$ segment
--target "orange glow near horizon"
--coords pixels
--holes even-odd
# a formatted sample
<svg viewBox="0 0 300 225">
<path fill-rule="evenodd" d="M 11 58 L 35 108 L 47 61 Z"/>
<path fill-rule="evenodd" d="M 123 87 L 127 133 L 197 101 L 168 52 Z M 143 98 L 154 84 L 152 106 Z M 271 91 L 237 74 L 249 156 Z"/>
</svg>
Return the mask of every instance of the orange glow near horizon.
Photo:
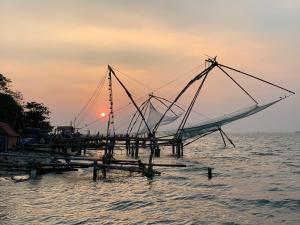
<svg viewBox="0 0 300 225">
<path fill-rule="evenodd" d="M 220 62 L 253 74 L 298 92 L 300 88 L 299 76 L 300 68 L 298 61 L 300 50 L 300 31 L 294 27 L 298 27 L 300 3 L 269 0 L 270 4 L 263 4 L 258 11 L 255 3 L 244 3 L 240 1 L 209 2 L 197 1 L 192 2 L 174 1 L 174 3 L 152 2 L 129 1 L 125 4 L 98 1 L 88 4 L 84 1 L 79 1 L 75 4 L 69 4 L 65 1 L 55 2 L 47 0 L 42 2 L 28 2 L 0 1 L 1 16 L 0 51 L 0 72 L 12 80 L 12 87 L 23 93 L 24 101 L 42 102 L 50 108 L 52 125 L 67 124 L 86 102 L 99 82 L 106 73 L 108 63 L 126 74 L 118 74 L 135 99 L 148 94 L 157 88 L 175 79 L 179 75 L 204 62 L 206 55 L 217 56 Z M 216 113 L 220 113 L 215 107 L 224 108 L 232 99 L 239 98 L 240 91 L 227 86 L 228 78 L 220 78 L 218 74 L 209 77 L 199 102 L 200 110 L 212 108 Z M 108 115 L 108 91 L 107 82 L 86 117 L 86 123 L 98 119 L 103 122 Z M 265 124 L 276 124 L 270 122 L 282 118 L 293 118 L 292 114 L 300 114 L 299 97 L 297 95 L 285 103 L 286 111 L 274 111 L 269 120 L 257 122 L 258 126 Z M 182 79 L 155 93 L 170 100 L 179 92 L 192 76 L 187 77 L 182 75 Z M 130 102 L 118 83 L 113 81 L 113 96 L 116 121 L 119 117 L 118 109 Z M 286 126 L 295 128 L 300 126 L 290 120 L 285 122 Z M 127 119 L 133 111 L 123 111 Z M 250 93 L 259 94 L 257 86 Z M 246 82 L 244 86 L 248 88 L 250 83 Z M 224 12 L 223 7 L 230 10 Z M 275 13 L 280 9 L 280 15 Z M 136 13 L 132 13 L 133 7 Z"/>
</svg>

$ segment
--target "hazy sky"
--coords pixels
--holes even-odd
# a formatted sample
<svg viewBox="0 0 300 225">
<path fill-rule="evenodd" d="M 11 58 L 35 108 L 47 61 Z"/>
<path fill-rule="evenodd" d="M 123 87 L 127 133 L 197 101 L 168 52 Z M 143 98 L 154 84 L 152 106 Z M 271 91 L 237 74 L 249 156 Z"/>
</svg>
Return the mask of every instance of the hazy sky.
<svg viewBox="0 0 300 225">
<path fill-rule="evenodd" d="M 0 0 L 0 72 L 13 80 L 14 87 L 22 92 L 26 101 L 44 102 L 52 110 L 52 124 L 69 124 L 79 110 L 89 97 L 106 70 L 107 63 L 113 65 L 133 78 L 147 84 L 151 88 L 147 89 L 128 84 L 137 97 L 171 80 L 203 62 L 206 54 L 212 56 L 217 55 L 220 62 L 242 69 L 295 91 L 296 95 L 257 115 L 230 125 L 227 129 L 231 131 L 291 131 L 300 130 L 300 80 L 299 76 L 300 68 L 300 3 L 296 0 L 242 1 L 238 0 L 186 1 L 177 0 L 151 1 L 136 0 L 102 1 L 62 1 L 34 1 Z M 202 101 L 206 108 L 217 114 L 216 105 L 225 110 L 228 100 L 225 100 L 224 93 L 238 102 L 242 102 L 231 88 L 226 88 L 223 82 L 215 80 L 211 84 L 211 96 Z M 262 88 L 261 92 L 253 86 L 252 91 L 256 94 L 261 93 L 265 96 L 277 98 L 282 92 L 276 93 L 272 90 Z M 173 96 L 191 77 L 191 75 L 173 87 L 168 96 Z M 117 90 L 114 98 L 126 101 Z M 96 112 L 89 112 L 88 120 L 96 118 Z M 105 110 L 106 106 L 99 105 L 100 111 Z"/>
</svg>

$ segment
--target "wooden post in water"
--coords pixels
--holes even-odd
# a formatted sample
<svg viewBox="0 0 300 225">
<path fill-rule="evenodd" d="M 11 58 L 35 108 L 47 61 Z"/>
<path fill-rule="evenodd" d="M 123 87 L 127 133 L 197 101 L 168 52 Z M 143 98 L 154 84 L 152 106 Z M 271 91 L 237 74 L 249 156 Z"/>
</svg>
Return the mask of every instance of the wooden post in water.
<svg viewBox="0 0 300 225">
<path fill-rule="evenodd" d="M 126 154 L 129 155 L 130 144 L 130 140 L 128 134 L 126 134 L 125 147 L 126 145 Z"/>
<path fill-rule="evenodd" d="M 181 151 L 180 148 L 181 147 L 179 143 L 177 143 L 176 148 L 177 159 L 178 158 L 180 158 L 180 154 L 181 156 L 180 151 Z"/>
<path fill-rule="evenodd" d="M 135 150 L 135 158 L 137 159 L 139 156 L 139 149 L 137 147 Z"/>
<path fill-rule="evenodd" d="M 206 168 L 208 169 L 208 179 L 211 179 L 212 177 L 212 168 L 210 167 Z"/>
<path fill-rule="evenodd" d="M 153 142 L 151 139 L 150 146 L 150 154 L 149 158 L 148 167 L 146 172 L 146 176 L 150 178 L 153 177 L 154 174 L 153 169 L 153 160 L 154 150 L 155 152 L 154 147 L 155 147 Z"/>
<path fill-rule="evenodd" d="M 158 145 L 155 145 L 155 155 L 156 157 L 160 157 L 160 149 Z"/>
<path fill-rule="evenodd" d="M 133 143 L 131 146 L 131 154 L 130 152 L 132 159 L 134 156 L 135 150 L 134 152 L 135 148 L 135 145 Z"/>
<path fill-rule="evenodd" d="M 96 182 L 97 178 L 97 168 L 98 170 L 97 166 L 97 162 L 98 161 L 94 160 L 93 169 L 93 181 Z"/>
<path fill-rule="evenodd" d="M 184 142 L 180 141 L 181 155 L 182 158 L 183 156 L 183 143 Z"/>
<path fill-rule="evenodd" d="M 146 139 L 144 139 L 142 143 L 142 148 L 146 148 Z"/>
<path fill-rule="evenodd" d="M 113 155 L 114 154 L 115 142 L 115 136 L 110 142 L 109 146 L 110 146 L 109 152 Z"/>
<path fill-rule="evenodd" d="M 138 158 L 139 150 L 139 142 L 138 138 L 136 138 L 135 143 L 135 155 L 134 153 L 135 158 Z"/>
</svg>

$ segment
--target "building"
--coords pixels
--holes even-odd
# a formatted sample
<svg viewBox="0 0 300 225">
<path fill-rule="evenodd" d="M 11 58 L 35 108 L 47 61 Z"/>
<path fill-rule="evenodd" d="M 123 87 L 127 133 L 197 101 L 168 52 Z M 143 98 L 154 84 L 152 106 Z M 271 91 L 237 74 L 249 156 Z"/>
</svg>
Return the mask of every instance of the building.
<svg viewBox="0 0 300 225">
<path fill-rule="evenodd" d="M 56 133 L 59 134 L 61 134 L 63 136 L 72 136 L 72 133 L 73 135 L 75 130 L 73 126 L 58 126 L 56 129 Z"/>
<path fill-rule="evenodd" d="M 28 127 L 26 127 L 22 129 L 22 138 L 30 138 L 35 140 L 39 140 L 41 137 L 42 136 L 40 128 Z"/>
<path fill-rule="evenodd" d="M 2 122 L 0 122 L 0 151 L 6 151 L 6 150 L 15 148 L 19 142 L 19 138 L 20 136 L 11 128 L 9 124 Z"/>
</svg>

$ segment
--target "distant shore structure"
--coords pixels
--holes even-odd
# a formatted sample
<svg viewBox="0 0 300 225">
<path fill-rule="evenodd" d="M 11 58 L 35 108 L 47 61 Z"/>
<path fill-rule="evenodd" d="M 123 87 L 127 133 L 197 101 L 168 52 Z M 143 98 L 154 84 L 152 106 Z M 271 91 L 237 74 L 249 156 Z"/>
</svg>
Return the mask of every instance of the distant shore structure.
<svg viewBox="0 0 300 225">
<path fill-rule="evenodd" d="M 20 135 L 16 133 L 8 123 L 0 122 L 0 151 L 7 151 L 7 150 L 15 148 L 18 144 L 19 143 Z"/>
</svg>

